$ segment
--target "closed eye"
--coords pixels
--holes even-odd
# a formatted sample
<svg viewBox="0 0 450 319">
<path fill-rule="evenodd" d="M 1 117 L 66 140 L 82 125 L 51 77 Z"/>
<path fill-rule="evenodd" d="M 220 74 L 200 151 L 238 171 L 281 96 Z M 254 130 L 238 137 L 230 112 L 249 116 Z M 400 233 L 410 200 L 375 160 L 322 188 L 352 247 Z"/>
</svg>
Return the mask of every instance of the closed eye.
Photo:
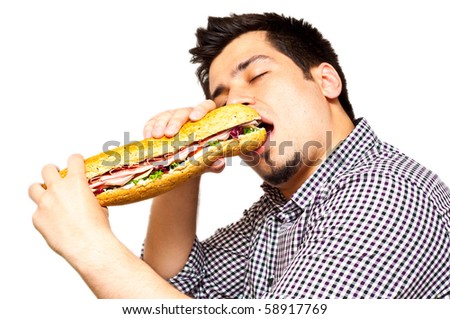
<svg viewBox="0 0 450 319">
<path fill-rule="evenodd" d="M 267 74 L 269 72 L 267 71 L 262 73 L 261 73 L 252 78 L 249 82 L 250 83 L 251 83 Z"/>
</svg>

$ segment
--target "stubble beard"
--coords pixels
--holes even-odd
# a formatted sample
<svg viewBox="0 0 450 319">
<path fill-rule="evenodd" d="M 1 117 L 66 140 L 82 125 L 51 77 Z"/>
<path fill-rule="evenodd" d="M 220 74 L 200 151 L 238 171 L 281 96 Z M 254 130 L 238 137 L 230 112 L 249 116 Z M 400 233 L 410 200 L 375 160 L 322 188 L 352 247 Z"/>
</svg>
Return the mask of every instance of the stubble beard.
<svg viewBox="0 0 450 319">
<path fill-rule="evenodd" d="M 273 186 L 276 186 L 285 183 L 298 173 L 302 165 L 302 157 L 300 152 L 295 152 L 291 155 L 289 159 L 286 159 L 285 163 L 281 164 L 276 164 L 270 157 L 270 153 L 268 149 L 263 155 L 263 159 L 267 165 L 270 169 L 270 173 L 267 173 L 261 176 L 265 182 Z"/>
</svg>

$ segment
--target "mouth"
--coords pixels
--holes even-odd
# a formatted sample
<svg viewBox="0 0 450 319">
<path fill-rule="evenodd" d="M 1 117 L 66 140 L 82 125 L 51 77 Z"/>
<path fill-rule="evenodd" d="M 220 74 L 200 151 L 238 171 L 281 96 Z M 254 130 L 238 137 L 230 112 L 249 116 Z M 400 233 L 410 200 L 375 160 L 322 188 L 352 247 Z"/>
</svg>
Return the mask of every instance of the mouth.
<svg viewBox="0 0 450 319">
<path fill-rule="evenodd" d="M 258 127 L 263 128 L 265 129 L 268 135 L 274 130 L 274 128 L 273 124 L 272 124 L 265 122 L 261 122 L 258 126 Z"/>
<path fill-rule="evenodd" d="M 269 144 L 268 146 L 270 140 L 273 135 L 274 129 L 274 125 L 268 120 L 264 118 L 263 117 L 258 127 L 264 128 L 266 131 L 266 139 L 262 146 L 258 148 L 258 149 L 254 151 L 256 154 L 261 155 L 267 149 L 268 149 Z"/>
</svg>

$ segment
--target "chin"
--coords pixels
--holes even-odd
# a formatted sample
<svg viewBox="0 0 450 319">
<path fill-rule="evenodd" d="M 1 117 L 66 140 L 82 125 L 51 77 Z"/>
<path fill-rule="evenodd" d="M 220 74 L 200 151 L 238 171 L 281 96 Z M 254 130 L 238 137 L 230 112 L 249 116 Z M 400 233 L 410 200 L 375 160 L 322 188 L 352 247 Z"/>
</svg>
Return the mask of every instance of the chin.
<svg viewBox="0 0 450 319">
<path fill-rule="evenodd" d="M 256 158 L 256 157 L 250 162 L 245 162 L 254 169 L 257 174 L 267 183 L 275 187 L 283 184 L 289 181 L 297 175 L 301 167 L 301 158 L 300 153 L 295 153 L 290 159 L 286 159 L 280 163 L 281 158 L 278 159 L 278 161 L 272 160 L 269 154 L 268 150 L 263 154 L 262 154 Z"/>
<path fill-rule="evenodd" d="M 293 178 L 294 178 L 298 171 L 299 171 L 299 167 L 293 166 L 286 166 L 282 167 L 277 167 L 271 168 L 271 172 L 261 175 L 262 179 L 269 184 L 276 187 L 281 185 L 289 181 Z"/>
</svg>

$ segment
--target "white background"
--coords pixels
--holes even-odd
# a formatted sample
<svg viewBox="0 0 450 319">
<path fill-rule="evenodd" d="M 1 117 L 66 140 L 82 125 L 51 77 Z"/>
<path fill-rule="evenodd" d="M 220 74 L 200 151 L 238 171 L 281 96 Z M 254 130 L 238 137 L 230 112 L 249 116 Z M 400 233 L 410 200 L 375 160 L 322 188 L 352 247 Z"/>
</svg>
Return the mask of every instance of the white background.
<svg viewBox="0 0 450 319">
<path fill-rule="evenodd" d="M 130 132 L 131 139 L 141 140 L 143 124 L 153 115 L 165 109 L 195 105 L 204 98 L 195 77 L 188 50 L 195 45 L 194 33 L 197 27 L 205 26 L 208 15 L 273 11 L 305 19 L 317 27 L 334 45 L 347 78 L 350 95 L 357 117 L 365 116 L 381 138 L 396 146 L 437 173 L 449 185 L 448 153 L 449 123 L 448 119 L 450 75 L 448 32 L 450 28 L 445 1 L 296 1 L 288 0 L 266 1 L 190 1 L 3 1 L 0 5 L 0 44 L 1 168 L 3 180 L 0 191 L 2 202 L 0 226 L 1 245 L 0 282 L 1 300 L 11 305 L 20 299 L 42 305 L 70 300 L 92 300 L 93 296 L 75 272 L 63 259 L 52 252 L 32 225 L 31 220 L 35 207 L 27 195 L 28 184 L 41 180 L 40 171 L 43 165 L 50 162 L 64 168 L 68 156 L 76 152 L 88 156 L 99 153 L 107 140 L 123 141 L 124 132 Z M 238 159 L 221 174 L 205 176 L 201 196 L 199 238 L 205 238 L 217 228 L 237 219 L 243 210 L 260 196 L 259 181 L 250 169 L 241 166 Z M 114 232 L 132 250 L 138 255 L 147 225 L 149 201 L 126 206 L 110 208 L 111 222 Z"/>
</svg>

